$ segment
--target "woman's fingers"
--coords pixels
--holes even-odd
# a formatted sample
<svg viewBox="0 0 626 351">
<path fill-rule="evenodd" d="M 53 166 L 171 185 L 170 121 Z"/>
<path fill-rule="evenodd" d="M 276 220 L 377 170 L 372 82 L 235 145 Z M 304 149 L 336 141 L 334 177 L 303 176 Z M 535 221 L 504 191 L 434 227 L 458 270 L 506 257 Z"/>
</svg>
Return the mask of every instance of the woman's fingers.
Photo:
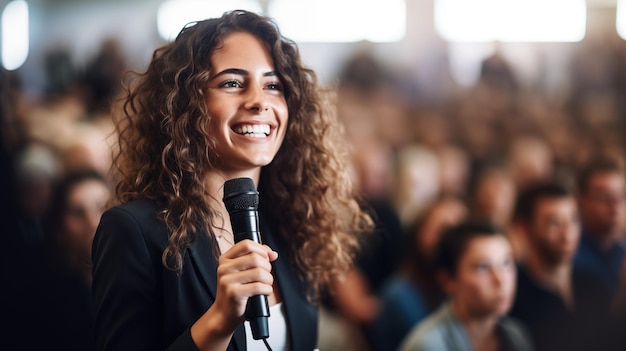
<svg viewBox="0 0 626 351">
<path fill-rule="evenodd" d="M 277 253 L 273 251 L 268 247 L 257 244 L 249 240 L 246 240 L 234 246 L 220 257 L 218 271 L 221 267 L 224 271 L 223 273 L 237 271 L 241 271 L 257 267 L 270 271 L 272 267 L 270 262 L 277 258 Z"/>
<path fill-rule="evenodd" d="M 226 252 L 221 257 L 232 258 L 250 253 L 256 253 L 262 256 L 267 258 L 271 261 L 275 260 L 279 254 L 272 250 L 269 246 L 260 244 L 248 239 L 238 242 Z"/>
<path fill-rule="evenodd" d="M 230 299 L 237 300 L 247 300 L 250 296 L 259 295 L 270 295 L 273 291 L 272 285 L 273 279 L 272 277 L 267 277 L 263 278 L 263 281 L 257 279 L 251 280 L 247 274 L 248 273 L 234 273 L 220 278 L 220 282 L 225 289 L 225 293 Z"/>
<path fill-rule="evenodd" d="M 272 250 L 268 246 L 259 244 L 249 240 L 244 240 L 234 246 L 220 257 L 217 273 L 218 273 L 218 291 L 225 295 L 224 297 L 230 300 L 241 301 L 245 301 L 248 297 L 256 295 L 269 295 L 273 292 L 272 287 L 274 278 L 271 272 L 272 268 L 270 261 L 277 259 L 277 253 Z"/>
<path fill-rule="evenodd" d="M 212 309 L 226 317 L 234 326 L 243 320 L 248 298 L 257 295 L 272 295 L 274 279 L 272 272 L 271 261 L 277 260 L 278 254 L 268 246 L 259 244 L 250 240 L 244 240 L 237 243 L 230 249 L 220 256 L 217 271 L 218 277 L 217 281 L 218 285 L 216 300 Z"/>
<path fill-rule="evenodd" d="M 263 245 L 264 249 L 266 249 L 268 253 L 269 261 L 271 262 L 275 261 L 278 257 L 278 252 L 277 252 L 273 250 L 268 246 L 267 245 Z"/>
<path fill-rule="evenodd" d="M 270 271 L 260 267 L 254 267 L 243 270 L 235 270 L 225 269 L 221 271 L 218 267 L 218 275 L 221 280 L 222 284 L 241 284 L 260 283 L 265 284 L 271 286 L 273 284 L 274 278 Z"/>
</svg>

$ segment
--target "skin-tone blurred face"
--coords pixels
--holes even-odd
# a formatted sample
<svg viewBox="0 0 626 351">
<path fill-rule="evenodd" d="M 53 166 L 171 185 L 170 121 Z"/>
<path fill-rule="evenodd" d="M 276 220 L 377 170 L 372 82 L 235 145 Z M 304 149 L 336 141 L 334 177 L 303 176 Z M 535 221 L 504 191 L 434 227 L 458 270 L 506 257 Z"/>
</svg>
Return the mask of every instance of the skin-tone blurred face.
<svg viewBox="0 0 626 351">
<path fill-rule="evenodd" d="M 514 142 L 512 158 L 514 165 L 516 180 L 519 186 L 524 186 L 533 182 L 542 180 L 549 176 L 552 172 L 552 153 L 547 144 L 542 140 L 531 138 L 522 138 Z"/>
<path fill-rule="evenodd" d="M 471 240 L 468 245 L 458 264 L 456 276 L 450 277 L 446 288 L 452 299 L 455 310 L 468 318 L 496 318 L 506 314 L 510 310 L 514 296 L 516 283 L 516 273 L 511 245 L 504 236 L 480 236 Z"/>
<path fill-rule="evenodd" d="M 284 138 L 288 120 L 288 110 L 283 91 L 283 86 L 275 70 L 273 61 L 266 44 L 256 37 L 246 32 L 235 32 L 225 37 L 223 44 L 211 57 L 212 75 L 208 88 L 207 101 L 208 112 L 211 117 L 210 129 L 217 141 L 217 153 L 219 157 L 216 161 L 217 168 L 226 173 L 233 174 L 259 168 L 270 163 L 276 154 Z"/>
<path fill-rule="evenodd" d="M 89 263 L 91 260 L 91 245 L 101 216 L 105 209 L 106 204 L 109 199 L 110 191 L 104 183 L 98 180 L 92 179 L 78 183 L 72 187 L 68 196 L 67 205 L 63 217 L 64 233 L 67 244 L 71 247 L 73 252 L 79 252 L 81 261 Z"/>
<path fill-rule="evenodd" d="M 430 260 L 432 257 L 438 239 L 443 230 L 459 223 L 467 216 L 467 207 L 459 200 L 453 198 L 446 199 L 434 205 L 434 208 L 428 213 L 419 233 L 415 234 L 419 236 L 418 250 Z"/>
<path fill-rule="evenodd" d="M 579 200 L 580 212 L 583 222 L 592 235 L 596 236 L 601 239 L 611 238 L 615 238 L 623 227 L 626 214 L 626 181 L 623 175 L 617 172 L 601 172 L 593 175 L 589 180 L 587 189 L 582 192 Z"/>
<path fill-rule="evenodd" d="M 455 146 L 447 145 L 439 150 L 438 154 L 440 159 L 441 169 L 440 179 L 442 191 L 445 192 L 458 195 L 464 195 L 469 169 L 469 157 L 465 150 Z"/>
<path fill-rule="evenodd" d="M 533 249 L 538 253 L 545 262 L 555 265 L 560 263 L 571 262 L 576 251 L 580 236 L 580 226 L 576 202 L 573 197 L 547 197 L 538 199 L 535 205 L 535 209 L 529 225 L 528 236 Z"/>
<path fill-rule="evenodd" d="M 479 187 L 476 201 L 482 215 L 491 220 L 497 225 L 504 227 L 508 225 L 512 212 L 516 194 L 516 189 L 515 184 L 512 179 L 505 174 L 497 171 L 486 174 Z"/>
<path fill-rule="evenodd" d="M 367 199 L 373 200 L 384 199 L 390 196 L 392 179 L 392 151 L 389 146 L 377 140 L 370 139 L 368 140 L 361 140 L 357 145 L 356 142 L 353 156 L 355 173 L 355 179 L 361 191 Z"/>
</svg>

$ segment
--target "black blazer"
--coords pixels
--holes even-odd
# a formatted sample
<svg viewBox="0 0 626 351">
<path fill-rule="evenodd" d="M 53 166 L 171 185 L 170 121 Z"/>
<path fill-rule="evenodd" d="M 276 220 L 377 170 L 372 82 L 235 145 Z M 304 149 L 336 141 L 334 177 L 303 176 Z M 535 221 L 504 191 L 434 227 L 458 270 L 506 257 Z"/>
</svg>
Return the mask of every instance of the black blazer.
<svg viewBox="0 0 626 351">
<path fill-rule="evenodd" d="M 156 201 L 142 199 L 111 208 L 103 214 L 92 246 L 93 268 L 93 296 L 96 315 L 96 337 L 99 350 L 198 350 L 191 338 L 190 327 L 214 302 L 216 292 L 217 262 L 212 253 L 214 242 L 205 235 L 200 235 L 190 246 L 185 254 L 182 272 L 170 271 L 163 266 L 161 257 L 168 240 L 168 230 L 162 221 L 156 217 L 160 208 Z M 311 351 L 317 348 L 318 326 L 317 308 L 307 301 L 305 289 L 298 278 L 284 246 L 261 216 L 261 232 L 264 242 L 279 253 L 279 258 L 273 264 L 273 272 L 277 280 L 285 309 L 288 334 L 291 350 Z M 245 329 L 242 324 L 236 331 L 227 350 L 246 351 Z"/>
</svg>

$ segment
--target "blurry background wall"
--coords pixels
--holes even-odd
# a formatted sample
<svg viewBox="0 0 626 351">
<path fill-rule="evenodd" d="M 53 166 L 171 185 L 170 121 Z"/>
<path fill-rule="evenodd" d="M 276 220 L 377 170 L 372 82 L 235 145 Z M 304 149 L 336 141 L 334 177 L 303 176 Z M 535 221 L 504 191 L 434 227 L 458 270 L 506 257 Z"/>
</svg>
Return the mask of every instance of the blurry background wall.
<svg viewBox="0 0 626 351">
<path fill-rule="evenodd" d="M 25 89 L 31 94 L 37 95 L 45 85 L 44 58 L 47 53 L 60 48 L 67 49 L 76 65 L 83 65 L 96 54 L 103 40 L 114 37 L 122 44 L 123 53 L 130 67 L 141 69 L 148 61 L 153 50 L 164 42 L 157 32 L 156 21 L 158 8 L 161 2 L 148 0 L 34 0 L 28 2 L 30 13 L 30 55 L 19 72 Z M 448 44 L 436 32 L 433 18 L 434 0 L 406 0 L 406 35 L 402 40 L 391 43 L 300 43 L 305 62 L 317 70 L 323 80 L 330 82 L 334 80 L 342 62 L 364 46 L 368 46 L 381 61 L 404 71 L 405 76 L 413 77 L 424 98 L 436 98 L 450 91 L 456 82 L 452 80 L 449 63 L 455 63 L 459 67 L 478 61 L 494 48 L 493 43 Z M 612 41 L 622 40 L 617 37 L 615 29 L 616 0 L 587 0 L 587 31 L 584 40 L 578 43 L 500 43 L 499 48 L 504 56 L 519 73 L 522 83 L 538 86 L 550 93 L 557 94 L 567 87 L 569 77 L 567 70 L 574 51 L 585 43 L 601 40 L 607 45 Z M 346 27 L 350 26 L 350 20 L 360 14 L 356 11 L 344 14 Z M 384 27 L 386 23 L 371 23 L 373 27 Z M 2 0 L 0 8 L 9 2 Z M 555 18 L 555 26 L 559 26 L 559 19 Z M 268 0 L 258 0 L 264 4 Z"/>
</svg>

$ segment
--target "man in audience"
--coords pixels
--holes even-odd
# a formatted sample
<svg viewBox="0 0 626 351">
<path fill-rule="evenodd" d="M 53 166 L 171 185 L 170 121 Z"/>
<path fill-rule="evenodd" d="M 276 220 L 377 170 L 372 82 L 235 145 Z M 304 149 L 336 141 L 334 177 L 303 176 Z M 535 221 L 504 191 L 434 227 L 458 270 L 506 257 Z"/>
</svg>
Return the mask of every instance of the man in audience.
<svg viewBox="0 0 626 351">
<path fill-rule="evenodd" d="M 516 215 L 528 246 L 524 261 L 520 264 L 518 272 L 517 292 L 511 315 L 524 322 L 531 332 L 537 350 L 568 350 L 579 349 L 593 338 L 598 331 L 597 327 L 608 317 L 609 304 L 608 291 L 604 290 L 595 278 L 584 271 L 575 268 L 573 261 L 580 238 L 580 224 L 575 196 L 573 192 L 559 182 L 542 182 L 529 187 L 520 194 L 517 204 Z"/>
<path fill-rule="evenodd" d="M 619 274 L 626 255 L 626 246 L 624 242 L 624 228 L 626 216 L 626 180 L 623 165 L 620 160 L 606 156 L 592 157 L 590 162 L 580 171 L 578 178 L 578 203 L 583 226 L 580 245 L 575 257 L 575 265 L 581 269 L 588 271 L 600 279 L 603 284 L 608 288 L 613 297 L 619 287 Z"/>
</svg>

